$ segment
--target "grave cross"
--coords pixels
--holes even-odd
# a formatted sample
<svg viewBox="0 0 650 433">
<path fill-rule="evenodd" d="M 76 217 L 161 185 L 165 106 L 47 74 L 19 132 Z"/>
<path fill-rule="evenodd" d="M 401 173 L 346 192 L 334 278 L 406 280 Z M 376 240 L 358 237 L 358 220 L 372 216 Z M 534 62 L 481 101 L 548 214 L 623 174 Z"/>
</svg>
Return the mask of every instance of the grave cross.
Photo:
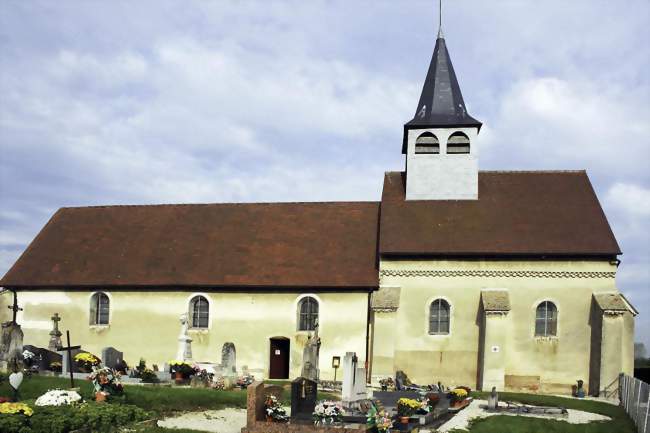
<svg viewBox="0 0 650 433">
<path fill-rule="evenodd" d="M 13 294 L 14 296 L 13 301 L 13 305 L 7 307 L 7 308 L 12 310 L 13 312 L 13 317 L 12 324 L 14 325 L 18 324 L 16 322 L 17 312 L 19 311 L 23 311 L 23 308 L 18 307 L 17 293 L 14 289 Z"/>
<path fill-rule="evenodd" d="M 70 378 L 71 388 L 74 388 L 74 384 L 72 364 L 72 360 L 71 351 L 82 347 L 78 345 L 76 346 L 70 346 L 70 339 L 69 330 L 66 330 L 67 347 L 60 347 L 56 350 L 62 351 L 66 351 L 68 360 L 68 369 L 70 374 Z"/>
</svg>

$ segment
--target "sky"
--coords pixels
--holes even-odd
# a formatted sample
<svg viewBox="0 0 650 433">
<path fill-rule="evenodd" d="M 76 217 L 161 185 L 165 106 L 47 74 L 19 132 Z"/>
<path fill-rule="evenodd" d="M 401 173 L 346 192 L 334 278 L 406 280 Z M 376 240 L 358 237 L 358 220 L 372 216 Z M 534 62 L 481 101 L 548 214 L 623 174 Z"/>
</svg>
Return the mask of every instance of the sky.
<svg viewBox="0 0 650 433">
<path fill-rule="evenodd" d="M 133 1 L 0 1 L 0 274 L 4 274 L 59 207 L 120 204 L 287 201 L 380 200 L 383 172 L 404 169 L 401 151 L 402 125 L 413 117 L 436 39 L 438 16 L 435 1 Z M 650 73 L 650 2 L 643 0 L 616 2 L 601 0 L 501 0 L 497 1 L 447 0 L 443 7 L 443 30 L 469 113 L 484 123 L 478 142 L 481 170 L 586 169 L 624 254 L 617 274 L 617 286 L 641 312 L 636 321 L 637 339 L 650 348 Z"/>
</svg>

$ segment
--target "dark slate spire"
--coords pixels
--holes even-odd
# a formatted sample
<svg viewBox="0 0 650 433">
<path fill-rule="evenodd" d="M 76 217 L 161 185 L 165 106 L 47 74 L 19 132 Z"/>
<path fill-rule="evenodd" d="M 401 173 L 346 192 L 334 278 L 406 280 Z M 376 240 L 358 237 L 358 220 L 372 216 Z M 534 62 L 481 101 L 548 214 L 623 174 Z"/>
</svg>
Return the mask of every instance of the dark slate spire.
<svg viewBox="0 0 650 433">
<path fill-rule="evenodd" d="M 443 36 L 440 29 L 432 58 L 424 84 L 421 95 L 414 118 L 404 125 L 404 136 L 403 153 L 406 153 L 406 139 L 409 129 L 414 129 L 432 127 L 481 127 L 482 123 L 470 116 L 467 112 L 463 98 Z"/>
</svg>

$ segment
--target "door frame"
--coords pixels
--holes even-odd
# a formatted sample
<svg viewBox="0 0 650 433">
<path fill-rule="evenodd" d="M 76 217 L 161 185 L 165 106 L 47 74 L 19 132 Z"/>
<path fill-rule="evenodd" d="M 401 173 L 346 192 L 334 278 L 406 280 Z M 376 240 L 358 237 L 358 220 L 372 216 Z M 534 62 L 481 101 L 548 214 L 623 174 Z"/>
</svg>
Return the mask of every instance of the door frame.
<svg viewBox="0 0 650 433">
<path fill-rule="evenodd" d="M 290 373 L 290 364 L 291 346 L 291 342 L 289 338 L 282 336 L 275 336 L 269 338 L 269 354 L 268 379 L 289 379 Z M 272 346 L 274 341 L 280 341 L 286 344 L 286 352 L 287 350 L 286 358 L 286 362 L 284 370 L 286 371 L 286 377 L 278 378 L 271 378 L 273 358 L 274 355 Z"/>
</svg>

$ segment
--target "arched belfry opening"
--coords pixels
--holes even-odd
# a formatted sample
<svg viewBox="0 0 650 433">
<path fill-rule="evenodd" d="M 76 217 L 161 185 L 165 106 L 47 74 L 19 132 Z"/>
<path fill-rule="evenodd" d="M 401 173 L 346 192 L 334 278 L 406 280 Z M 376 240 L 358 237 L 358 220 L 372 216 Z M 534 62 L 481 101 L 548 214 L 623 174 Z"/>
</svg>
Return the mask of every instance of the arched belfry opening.
<svg viewBox="0 0 650 433">
<path fill-rule="evenodd" d="M 468 136 L 463 132 L 457 131 L 452 134 L 449 138 L 447 142 L 447 154 L 470 154 L 470 140 Z"/>
<path fill-rule="evenodd" d="M 440 144 L 438 139 L 433 133 L 429 132 L 424 132 L 416 138 L 415 149 L 415 154 L 440 154 Z"/>
</svg>

